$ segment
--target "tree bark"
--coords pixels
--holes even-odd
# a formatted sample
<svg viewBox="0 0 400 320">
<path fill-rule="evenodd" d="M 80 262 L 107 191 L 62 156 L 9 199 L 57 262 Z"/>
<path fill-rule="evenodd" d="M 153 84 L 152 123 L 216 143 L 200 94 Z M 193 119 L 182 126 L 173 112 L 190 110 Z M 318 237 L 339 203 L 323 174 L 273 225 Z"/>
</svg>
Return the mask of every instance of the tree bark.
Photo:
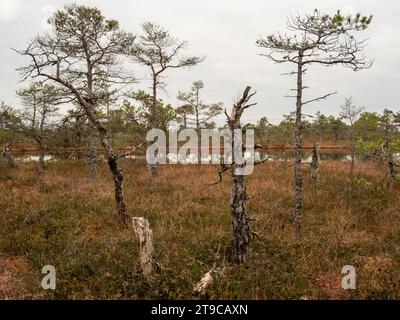
<svg viewBox="0 0 400 320">
<path fill-rule="evenodd" d="M 139 255 L 140 267 L 143 274 L 148 277 L 152 273 L 153 267 L 153 254 L 154 248 L 153 243 L 152 230 L 150 229 L 148 220 L 142 217 L 134 217 L 132 220 L 135 233 L 139 242 L 140 250 Z"/>
<path fill-rule="evenodd" d="M 249 222 L 249 218 L 247 214 L 246 205 L 247 196 L 246 191 L 246 181 L 245 176 L 240 176 L 235 174 L 235 165 L 232 168 L 232 183 L 230 204 L 231 210 L 232 222 L 232 261 L 236 263 L 244 263 L 246 259 L 247 254 L 251 248 L 252 233 L 251 232 Z"/>
<path fill-rule="evenodd" d="M 123 189 L 123 182 L 124 178 L 122 170 L 119 166 L 115 156 L 109 155 L 108 158 L 108 162 L 111 173 L 112 171 L 114 182 L 114 186 L 115 198 L 117 206 L 117 214 L 121 220 L 124 226 L 128 226 L 130 218 L 126 211 L 126 203 L 124 198 Z"/>
<path fill-rule="evenodd" d="M 302 156 L 301 152 L 302 146 L 301 128 L 302 108 L 302 92 L 303 88 L 302 81 L 303 71 L 302 58 L 302 54 L 300 51 L 299 55 L 297 75 L 297 86 L 296 109 L 295 132 L 295 210 L 294 215 L 296 234 L 297 239 L 300 240 L 301 236 L 301 221 L 302 199 L 302 174 L 301 170 Z"/>
<path fill-rule="evenodd" d="M 231 217 L 231 230 L 232 234 L 231 245 L 231 260 L 236 263 L 244 263 L 246 260 L 246 256 L 250 250 L 252 242 L 252 233 L 250 227 L 250 218 L 247 213 L 246 204 L 247 199 L 246 186 L 246 176 L 237 174 L 236 169 L 244 168 L 247 163 L 237 163 L 234 156 L 235 148 L 238 144 L 235 140 L 234 129 L 242 129 L 240 121 L 243 111 L 251 105 L 245 105 L 255 93 L 250 94 L 251 87 L 247 87 L 241 100 L 234 105 L 231 115 L 228 119 L 228 122 L 231 133 L 232 165 L 231 167 L 232 183 L 230 199 Z M 243 152 L 243 142 L 241 143 L 242 148 L 241 152 Z"/>
</svg>

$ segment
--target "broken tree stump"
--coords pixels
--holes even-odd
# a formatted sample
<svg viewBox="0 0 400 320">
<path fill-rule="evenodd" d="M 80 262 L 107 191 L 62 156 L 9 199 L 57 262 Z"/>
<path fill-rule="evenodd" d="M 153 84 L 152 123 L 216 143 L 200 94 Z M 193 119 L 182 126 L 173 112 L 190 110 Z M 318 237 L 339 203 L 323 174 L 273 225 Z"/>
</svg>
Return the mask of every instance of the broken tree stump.
<svg viewBox="0 0 400 320">
<path fill-rule="evenodd" d="M 317 143 L 314 143 L 312 154 L 311 169 L 311 177 L 312 181 L 316 181 L 318 177 L 319 163 L 319 158 L 320 160 L 319 153 L 319 143 L 315 142 Z"/>
<path fill-rule="evenodd" d="M 207 290 L 213 282 L 213 280 L 214 280 L 212 275 L 213 269 L 209 271 L 203 276 L 203 277 L 195 286 L 193 290 L 193 295 L 205 295 Z"/>
<path fill-rule="evenodd" d="M 14 167 L 16 165 L 15 160 L 12 154 L 11 155 L 11 150 L 9 144 L 3 145 L 2 156 L 6 165 L 10 167 Z"/>
<path fill-rule="evenodd" d="M 148 220 L 142 217 L 132 217 L 133 223 L 134 231 L 136 235 L 139 242 L 140 247 L 139 256 L 139 260 L 142 273 L 146 276 L 148 276 L 151 274 L 153 266 L 153 251 L 154 251 L 152 235 L 152 230 L 150 229 Z"/>
</svg>

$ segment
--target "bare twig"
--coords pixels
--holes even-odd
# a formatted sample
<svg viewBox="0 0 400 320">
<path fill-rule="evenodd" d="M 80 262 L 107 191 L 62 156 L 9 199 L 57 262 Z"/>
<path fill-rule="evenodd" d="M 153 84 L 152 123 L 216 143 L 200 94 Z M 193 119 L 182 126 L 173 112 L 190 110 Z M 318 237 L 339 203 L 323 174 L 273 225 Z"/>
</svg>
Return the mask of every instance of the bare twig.
<svg viewBox="0 0 400 320">
<path fill-rule="evenodd" d="M 218 171 L 219 179 L 219 180 L 213 183 L 209 184 L 204 184 L 210 186 L 218 184 L 221 182 L 222 182 L 222 174 L 228 170 L 229 170 L 231 166 L 229 165 L 221 164 L 220 170 Z"/>
<path fill-rule="evenodd" d="M 337 94 L 339 92 L 332 92 L 334 93 L 330 93 L 320 97 L 306 101 L 301 104 L 304 105 L 314 102 L 323 100 L 329 97 L 330 96 Z"/>
</svg>

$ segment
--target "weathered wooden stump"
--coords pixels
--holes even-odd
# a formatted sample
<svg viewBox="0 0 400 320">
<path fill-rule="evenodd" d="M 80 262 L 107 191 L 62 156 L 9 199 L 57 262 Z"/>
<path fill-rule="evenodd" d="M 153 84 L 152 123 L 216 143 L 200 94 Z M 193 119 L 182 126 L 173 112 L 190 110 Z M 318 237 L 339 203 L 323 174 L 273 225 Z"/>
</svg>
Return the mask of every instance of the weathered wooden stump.
<svg viewBox="0 0 400 320">
<path fill-rule="evenodd" d="M 12 154 L 11 155 L 11 150 L 9 144 L 7 144 L 3 146 L 2 155 L 4 161 L 7 166 L 14 167 L 16 164 L 15 160 Z"/>
<path fill-rule="evenodd" d="M 214 280 L 212 274 L 213 270 L 211 270 L 207 272 L 202 278 L 195 286 L 193 290 L 193 295 L 203 295 L 203 297 L 206 293 L 206 290 L 210 287 Z"/>
<path fill-rule="evenodd" d="M 140 245 L 139 258 L 141 269 L 144 275 L 148 276 L 151 274 L 153 267 L 153 251 L 154 251 L 152 235 L 152 230 L 150 229 L 148 220 L 142 217 L 133 217 L 133 223 L 134 231 L 136 235 Z"/>
</svg>

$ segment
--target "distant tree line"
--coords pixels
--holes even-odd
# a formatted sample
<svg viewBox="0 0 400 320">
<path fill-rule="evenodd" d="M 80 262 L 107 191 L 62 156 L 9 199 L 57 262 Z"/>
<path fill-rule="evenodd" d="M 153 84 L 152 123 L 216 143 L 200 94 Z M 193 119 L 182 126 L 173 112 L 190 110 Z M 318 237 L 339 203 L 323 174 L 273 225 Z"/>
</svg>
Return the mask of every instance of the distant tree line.
<svg viewBox="0 0 400 320">
<path fill-rule="evenodd" d="M 400 112 L 395 112 L 385 107 L 382 113 L 374 112 L 362 111 L 354 122 L 354 130 L 356 141 L 373 142 L 383 140 L 387 140 L 391 141 L 400 139 Z M 318 112 L 313 116 L 304 117 L 301 123 L 302 127 L 303 138 L 307 141 L 323 141 L 329 144 L 329 142 L 346 142 L 349 138 L 351 128 L 351 124 L 344 118 L 344 115 L 336 117 L 331 115 L 328 116 Z M 257 136 L 261 144 L 285 144 L 289 145 L 293 143 L 293 135 L 295 123 L 295 115 L 294 112 L 283 116 L 283 120 L 278 124 L 271 124 L 266 117 L 262 117 L 257 123 L 255 127 Z"/>
<path fill-rule="evenodd" d="M 106 110 L 101 110 L 97 112 L 100 119 L 105 122 L 109 121 L 110 131 L 115 145 L 119 147 L 127 147 L 145 135 L 148 125 L 149 106 L 151 102 L 151 96 L 143 91 L 138 91 L 127 98 L 114 105 L 107 115 Z M 362 111 L 354 122 L 354 133 L 357 142 L 374 143 L 385 140 L 393 141 L 400 140 L 400 113 L 386 108 L 381 113 L 375 112 Z M 179 128 L 217 128 L 216 123 L 212 120 L 221 113 L 222 103 L 207 104 L 201 102 L 201 115 L 197 116 L 192 105 L 186 103 L 174 108 L 171 104 L 167 104 L 159 98 L 157 104 L 159 123 L 161 129 L 167 130 L 171 121 L 176 121 Z M 85 116 L 71 109 L 65 114 L 54 113 L 51 118 L 52 126 L 46 126 L 46 146 L 51 149 L 85 147 Z M 343 116 L 326 115 L 318 111 L 315 115 L 309 115 L 302 118 L 302 128 L 305 141 L 313 142 L 318 141 L 326 145 L 330 143 L 346 145 L 350 138 L 351 125 Z M 265 146 L 272 144 L 291 146 L 294 140 L 295 113 L 293 112 L 282 116 L 284 118 L 277 124 L 270 123 L 267 117 L 263 117 L 254 124 L 255 133 L 257 142 Z M 30 133 L 25 130 L 21 124 L 27 121 L 26 114 L 23 108 L 14 108 L 2 102 L 0 106 L 0 143 L 34 142 Z"/>
</svg>

